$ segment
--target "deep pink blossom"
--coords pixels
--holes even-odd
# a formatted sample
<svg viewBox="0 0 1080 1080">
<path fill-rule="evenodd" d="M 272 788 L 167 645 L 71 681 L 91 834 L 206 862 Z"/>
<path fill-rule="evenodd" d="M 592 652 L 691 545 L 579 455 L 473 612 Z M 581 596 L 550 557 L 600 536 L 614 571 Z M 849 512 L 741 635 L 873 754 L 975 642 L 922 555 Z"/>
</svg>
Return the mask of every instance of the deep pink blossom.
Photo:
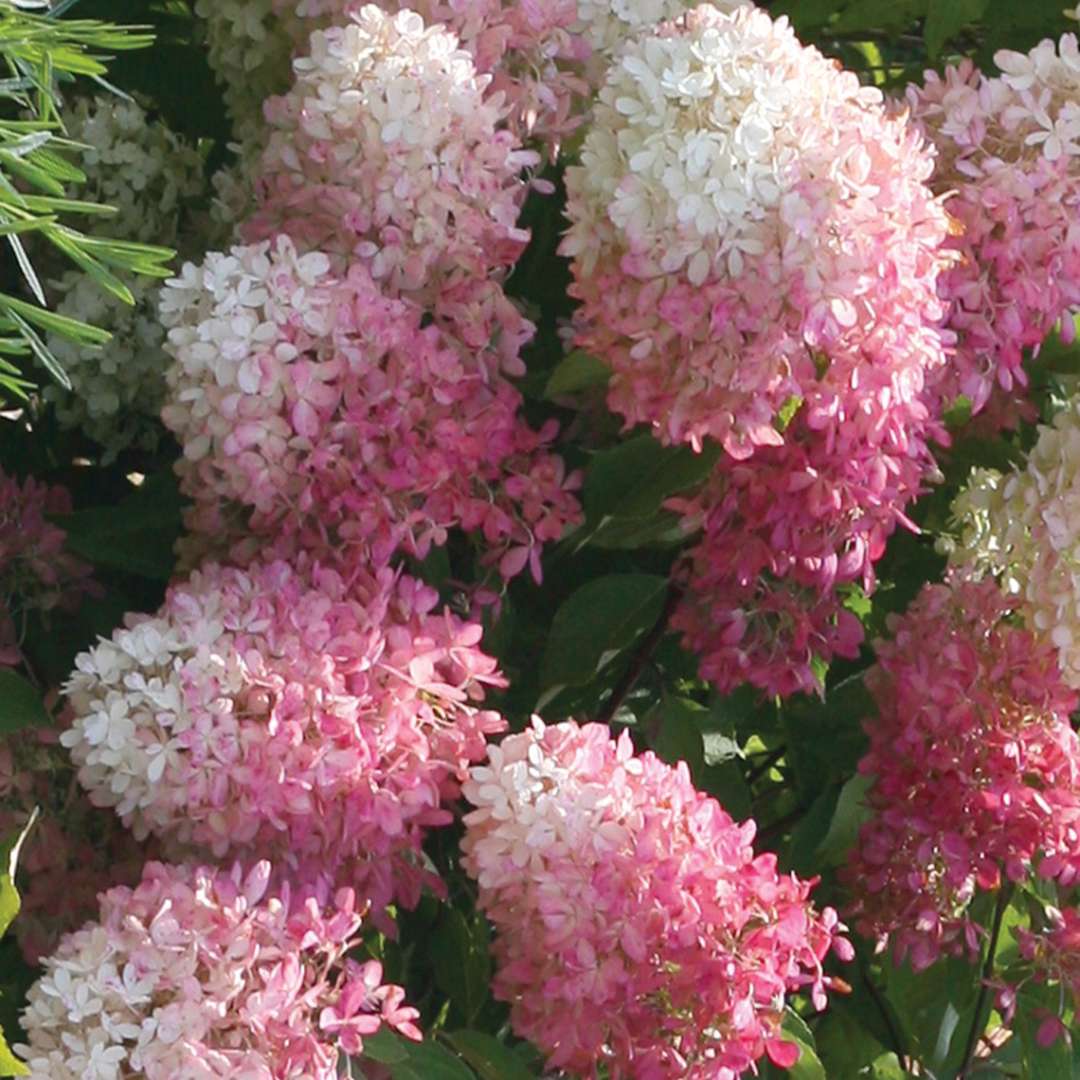
<svg viewBox="0 0 1080 1080">
<path fill-rule="evenodd" d="M 948 405 L 963 393 L 977 412 L 990 405 L 989 423 L 1014 427 L 1018 418 L 1032 419 L 1033 409 L 1023 401 L 1028 379 L 1023 367 L 1025 350 L 1037 350 L 1057 324 L 1068 341 L 1074 333 L 1071 315 L 1080 309 L 1080 231 L 1076 224 L 1080 208 L 1080 56 L 1075 35 L 1066 34 L 1058 44 L 1046 39 L 1025 55 L 1002 50 L 995 58 L 1003 74 L 993 77 L 979 72 L 968 59 L 940 75 L 928 71 L 924 85 L 908 89 L 908 101 L 914 115 L 939 153 L 932 184 L 936 192 L 951 193 L 946 206 L 958 223 L 948 244 L 962 257 L 940 278 L 941 295 L 950 305 L 947 326 L 957 338 L 954 357 L 936 391 Z"/>
<path fill-rule="evenodd" d="M 871 812 L 845 873 L 853 891 L 852 911 L 862 932 L 894 945 L 895 953 L 921 971 L 943 953 L 978 953 L 981 938 L 969 910 L 975 895 L 1038 875 L 1068 888 L 1080 883 L 1080 744 L 1069 718 L 1079 699 L 1061 680 L 1054 647 L 1007 619 L 1011 604 L 991 578 L 976 582 L 955 578 L 947 584 L 926 586 L 903 617 L 893 617 L 891 640 L 877 643 L 878 663 L 867 680 L 879 713 L 867 726 L 871 746 L 858 768 L 873 781 L 865 800 Z"/>
<path fill-rule="evenodd" d="M 84 596 L 96 594 L 100 591 L 90 578 L 91 567 L 64 550 L 66 532 L 48 519 L 70 513 L 72 508 L 70 494 L 61 486 L 44 484 L 31 477 L 21 481 L 0 471 L 0 668 L 20 665 L 22 658 L 20 647 L 25 618 L 32 612 L 46 614 L 55 609 L 70 611 L 77 607 Z"/>
</svg>

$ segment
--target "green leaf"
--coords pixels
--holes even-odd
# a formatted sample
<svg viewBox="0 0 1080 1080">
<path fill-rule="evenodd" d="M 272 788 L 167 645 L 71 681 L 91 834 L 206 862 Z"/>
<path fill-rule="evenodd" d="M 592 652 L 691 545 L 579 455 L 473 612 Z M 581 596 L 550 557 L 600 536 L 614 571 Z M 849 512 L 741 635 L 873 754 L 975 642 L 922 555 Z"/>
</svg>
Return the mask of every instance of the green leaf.
<svg viewBox="0 0 1080 1080">
<path fill-rule="evenodd" d="M 656 513 L 665 499 L 704 481 L 711 473 L 720 452 L 717 447 L 709 445 L 700 454 L 687 447 L 665 447 L 645 433 L 595 455 L 588 469 L 584 487 L 583 498 L 588 519 L 598 524 L 607 516 L 626 518 L 646 518 Z"/>
<path fill-rule="evenodd" d="M 62 517 L 61 522 L 67 533 L 66 547 L 72 552 L 100 566 L 113 568 L 158 581 L 166 581 L 172 576 L 176 562 L 173 546 L 181 528 L 181 501 L 172 477 L 166 474 L 149 478 L 117 506 L 88 508 Z"/>
<path fill-rule="evenodd" d="M 928 0 L 927 12 L 924 27 L 924 38 L 930 58 L 937 58 L 944 44 L 967 26 L 978 23 L 986 11 L 988 0 Z"/>
<path fill-rule="evenodd" d="M 843 863 L 856 840 L 861 826 L 869 816 L 869 812 L 863 800 L 872 783 L 872 779 L 858 772 L 854 777 L 847 781 L 841 790 L 828 831 L 817 850 L 816 857 L 820 865 L 835 866 Z"/>
<path fill-rule="evenodd" d="M 422 1043 L 403 1043 L 408 1055 L 405 1061 L 389 1065 L 393 1080 L 476 1080 L 475 1075 L 460 1059 L 439 1043 L 429 1039 Z"/>
<path fill-rule="evenodd" d="M 701 712 L 708 716 L 708 711 L 684 699 L 667 695 L 656 705 L 644 722 L 645 730 L 654 730 L 658 733 L 652 746 L 658 756 L 671 765 L 683 760 L 687 765 L 695 784 L 700 786 L 705 768 L 705 754 L 702 732 L 695 714 Z"/>
<path fill-rule="evenodd" d="M 1017 996 L 1017 1009 L 1015 1021 L 1015 1031 L 1023 1046 L 1023 1060 L 1030 1080 L 1073 1080 L 1073 1048 L 1063 1036 L 1049 1046 L 1042 1046 L 1038 1043 L 1037 1034 L 1041 1024 L 1049 1015 L 1058 1016 L 1062 999 L 1059 987 L 1029 982 L 1022 987 Z M 1063 1018 L 1068 1030 L 1069 1015 Z"/>
<path fill-rule="evenodd" d="M 27 1066 L 16 1058 L 10 1049 L 2 1033 L 0 1033 L 0 1077 L 25 1076 L 30 1074 Z"/>
<path fill-rule="evenodd" d="M 446 1039 L 461 1056 L 467 1061 L 482 1080 L 532 1080 L 532 1074 L 510 1049 L 490 1035 L 479 1031 L 463 1030 L 446 1035 Z"/>
<path fill-rule="evenodd" d="M 406 1041 L 387 1027 L 382 1027 L 373 1035 L 365 1036 L 363 1040 L 363 1057 L 382 1064 L 391 1065 L 407 1061 L 409 1056 Z"/>
<path fill-rule="evenodd" d="M 582 685 L 587 682 L 619 652 L 631 645 L 657 622 L 663 609 L 669 581 L 662 576 L 644 574 L 617 574 L 598 578 L 581 587 L 564 602 L 556 613 L 541 664 L 541 682 L 543 687 Z"/>
<path fill-rule="evenodd" d="M 38 690 L 26 679 L 11 669 L 0 669 L 0 734 L 8 734 L 30 727 L 47 727 L 51 721 Z"/>
<path fill-rule="evenodd" d="M 0 845 L 0 938 L 4 935 L 20 909 L 20 900 L 15 884 L 15 879 L 22 846 L 37 820 L 39 812 L 36 806 L 28 820 L 19 833 Z"/>
<path fill-rule="evenodd" d="M 432 938 L 430 947 L 437 986 L 458 1009 L 467 1023 L 472 1023 L 487 999 L 490 976 L 490 963 L 486 927 L 479 915 L 474 929 L 457 908 L 447 908 Z"/>
<path fill-rule="evenodd" d="M 606 385 L 611 375 L 611 368 L 598 358 L 581 350 L 576 350 L 568 355 L 558 364 L 548 380 L 543 395 L 549 400 L 559 397 L 577 394 L 584 390 Z"/>
</svg>

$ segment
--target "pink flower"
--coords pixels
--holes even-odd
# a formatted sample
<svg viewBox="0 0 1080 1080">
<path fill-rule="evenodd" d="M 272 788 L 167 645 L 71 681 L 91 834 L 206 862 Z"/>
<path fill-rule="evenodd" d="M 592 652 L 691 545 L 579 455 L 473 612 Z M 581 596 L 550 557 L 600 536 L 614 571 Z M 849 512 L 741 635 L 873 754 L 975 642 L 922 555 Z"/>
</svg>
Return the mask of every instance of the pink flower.
<svg viewBox="0 0 1080 1080">
<path fill-rule="evenodd" d="M 991 578 L 975 583 L 955 577 L 947 584 L 926 586 L 905 615 L 892 621 L 892 641 L 877 643 L 878 664 L 867 681 L 878 707 L 878 719 L 866 723 L 871 744 L 859 770 L 874 779 L 865 800 L 873 815 L 863 827 L 845 874 L 854 891 L 852 912 L 861 931 L 893 944 L 898 958 L 908 957 L 919 971 L 944 952 L 977 955 L 981 942 L 968 910 L 976 894 L 1037 875 L 1069 888 L 1080 882 L 1080 745 L 1069 719 L 1078 697 L 1062 682 L 1053 646 L 1007 620 L 1011 604 Z"/>
<path fill-rule="evenodd" d="M 775 855 L 753 853 L 754 823 L 736 824 L 715 801 L 695 791 L 684 764 L 672 769 L 649 752 L 636 757 L 626 732 L 615 742 L 603 724 L 546 726 L 535 718 L 531 729 L 488 749 L 488 764 L 474 767 L 463 793 L 476 808 L 467 815 L 463 865 L 479 884 L 479 903 L 495 927 L 495 995 L 510 1003 L 513 1028 L 548 1053 L 548 1067 L 588 1076 L 602 1063 L 611 1077 L 735 1079 L 768 1053 L 773 1060 L 790 1063 L 792 1047 L 779 1034 L 785 996 L 806 986 L 821 1008 L 830 982 L 821 965 L 830 948 L 846 959 L 852 954 L 833 910 L 815 911 L 808 899 L 812 883 L 777 874 Z"/>
<path fill-rule="evenodd" d="M 29 991 L 23 1021 L 29 1044 L 17 1047 L 35 1080 L 69 1080 L 89 1076 L 144 1076 L 149 1080 L 208 1080 L 224 1076 L 277 1080 L 300 1076 L 329 1080 L 338 1076 L 339 1053 L 360 1054 L 364 1038 L 386 1025 L 418 1040 L 417 1010 L 400 1006 L 401 988 L 384 984 L 378 963 L 358 964 L 344 957 L 357 942 L 362 913 L 351 890 L 342 889 L 333 896 L 272 883 L 269 862 L 228 871 L 150 862 L 135 889 L 119 887 L 101 895 L 100 920 L 66 937 L 45 964 L 45 972 Z M 90 1061 L 110 1064 L 111 1071 L 86 1072 Z"/>
<path fill-rule="evenodd" d="M 45 485 L 30 477 L 21 482 L 0 471 L 0 668 L 17 666 L 22 662 L 20 624 L 30 612 L 38 612 L 47 618 L 50 611 L 57 609 L 73 611 L 85 595 L 99 595 L 100 589 L 90 578 L 91 567 L 64 551 L 66 532 L 47 519 L 71 513 L 72 509 L 70 494 L 63 487 Z"/>
<path fill-rule="evenodd" d="M 255 564 L 245 572 L 208 563 L 188 581 L 174 584 L 156 616 L 129 616 L 126 627 L 79 658 L 67 690 L 76 720 L 63 736 L 94 804 L 113 808 L 140 838 L 153 833 L 175 847 L 248 857 L 268 855 L 310 875 L 345 876 L 380 913 L 394 897 L 411 906 L 430 877 L 418 856 L 426 830 L 452 820 L 446 804 L 455 799 L 470 763 L 483 758 L 487 737 L 506 726 L 498 714 L 478 707 L 487 685 L 503 685 L 494 661 L 478 649 L 481 628 L 437 609 L 437 593 L 409 577 L 355 570 L 347 577 L 302 558 L 294 567 L 282 562 Z"/>
<path fill-rule="evenodd" d="M 940 294 L 950 305 L 946 326 L 956 337 L 955 356 L 936 391 L 947 406 L 964 394 L 977 412 L 988 407 L 987 425 L 1014 427 L 1018 418 L 1032 419 L 1034 413 L 1023 397 L 1028 381 L 1023 366 L 1025 349 L 1036 351 L 1057 324 L 1071 337 L 1071 317 L 1080 306 L 1080 233 L 1075 224 L 1080 203 L 1080 111 L 1076 103 L 1080 82 L 1076 35 L 1066 34 L 1059 44 L 1044 40 L 1026 55 L 1001 51 L 995 58 L 1005 74 L 994 78 L 981 73 L 968 61 L 947 69 L 943 77 L 928 71 L 924 85 L 908 89 L 908 103 L 939 155 L 932 183 L 936 192 L 949 193 L 948 210 L 958 221 L 948 244 L 961 256 L 941 278 Z"/>
<path fill-rule="evenodd" d="M 266 244 L 210 255 L 200 269 L 189 265 L 166 291 L 163 307 L 174 363 L 167 375 L 170 392 L 163 418 L 185 447 L 176 469 L 196 504 L 188 524 L 211 540 L 231 531 L 326 553 L 355 548 L 376 565 L 387 564 L 399 550 L 422 558 L 458 527 L 478 537 L 483 560 L 509 578 L 529 566 L 538 580 L 540 550 L 581 517 L 574 491 L 580 482 L 549 449 L 558 429 L 552 423 L 535 432 L 520 418 L 521 396 L 499 372 L 500 359 L 449 340 L 410 303 L 386 298 L 359 263 L 341 278 L 330 273 L 326 255 L 301 254 L 282 236 L 272 249 Z M 456 310 L 469 309 L 477 297 L 451 292 L 443 300 Z M 242 522 L 239 530 L 224 527 L 231 505 Z"/>
</svg>

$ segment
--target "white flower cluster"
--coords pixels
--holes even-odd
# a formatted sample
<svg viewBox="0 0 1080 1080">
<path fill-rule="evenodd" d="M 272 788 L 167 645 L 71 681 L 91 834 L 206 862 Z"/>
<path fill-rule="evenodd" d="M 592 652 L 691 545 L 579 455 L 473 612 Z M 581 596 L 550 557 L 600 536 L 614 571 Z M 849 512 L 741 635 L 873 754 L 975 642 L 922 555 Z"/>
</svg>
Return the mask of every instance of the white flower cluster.
<svg viewBox="0 0 1080 1080">
<path fill-rule="evenodd" d="M 1044 40 L 1027 54 L 1002 49 L 995 54 L 995 62 L 1003 73 L 1001 81 L 1013 91 L 1013 99 L 1002 112 L 1001 121 L 1006 131 L 1023 133 L 1025 146 L 1041 147 L 1042 155 L 1049 161 L 1080 156 L 1080 48 L 1075 34 L 1064 34 L 1060 40 L 1060 51 L 1053 40 Z"/>
<path fill-rule="evenodd" d="M 210 65 L 222 87 L 226 107 L 233 124 L 233 134 L 242 145 L 258 143 L 263 125 L 262 104 L 270 97 L 285 90 L 288 85 L 293 44 L 292 35 L 286 30 L 272 0 L 196 0 L 195 13 L 203 20 Z"/>
<path fill-rule="evenodd" d="M 1080 688 L 1080 399 L 1075 399 L 1054 417 L 1053 426 L 1043 426 L 1024 467 L 1006 475 L 990 470 L 976 470 L 967 489 L 954 502 L 953 510 L 960 532 L 960 543 L 951 556 L 953 562 L 999 575 L 1004 589 L 1022 598 L 1022 610 L 1029 629 L 1048 638 L 1056 646 L 1064 679 L 1071 686 Z"/>
<path fill-rule="evenodd" d="M 114 943 L 105 928 L 99 925 L 82 929 L 68 939 L 67 955 L 46 960 L 46 973 L 30 988 L 23 1025 L 34 1032 L 34 1045 L 17 1047 L 27 1060 L 32 1080 L 117 1080 L 130 1074 L 125 1070 L 133 1045 L 137 1048 L 169 1035 L 167 1030 L 159 1031 L 151 1015 L 151 997 L 157 974 L 115 955 Z M 173 952 L 161 950 L 153 958 L 158 962 L 175 963 Z"/>
<path fill-rule="evenodd" d="M 157 299 L 161 283 L 152 279 L 135 279 L 127 283 L 136 301 L 133 307 L 108 294 L 81 271 L 68 271 L 54 285 L 63 297 L 56 307 L 58 313 L 108 330 L 114 337 L 102 348 L 86 348 L 56 335 L 50 336 L 49 346 L 72 382 L 73 392 L 50 382 L 44 389 L 44 398 L 53 403 L 56 417 L 64 428 L 79 429 L 104 448 L 106 462 L 130 445 L 153 451 L 158 442 L 160 430 L 157 420 L 164 395 L 164 374 L 169 361 L 162 348 L 165 335 L 157 316 Z"/>
<path fill-rule="evenodd" d="M 595 53 L 610 59 L 628 40 L 638 36 L 641 32 L 662 22 L 676 18 L 694 5 L 692 0 L 577 0 L 577 23 L 574 29 L 584 36 Z M 714 6 L 725 12 L 752 6 L 749 0 L 716 0 Z"/>
<path fill-rule="evenodd" d="M 173 246 L 179 235 L 185 203 L 202 195 L 205 189 L 203 161 L 197 150 L 158 119 L 152 120 L 138 103 L 113 96 L 77 99 L 63 115 L 67 137 L 87 145 L 76 161 L 88 178 L 78 189 L 78 197 L 116 207 L 117 214 L 85 222 L 83 227 L 117 239 Z"/>
<path fill-rule="evenodd" d="M 168 360 L 161 348 L 165 336 L 156 319 L 156 299 L 161 283 L 149 278 L 131 277 L 125 280 L 136 301 L 133 307 L 106 293 L 81 271 L 67 270 L 50 283 L 57 312 L 110 331 L 113 339 L 101 348 L 85 348 L 57 335 L 50 335 L 48 345 L 71 379 L 72 392 L 51 384 L 45 388 L 45 398 L 54 403 L 57 419 L 66 428 L 79 428 L 105 449 L 107 458 L 134 444 L 152 450 L 160 434 L 157 418 L 164 392 L 164 373 Z M 77 162 L 88 178 L 76 193 L 79 197 L 117 207 L 117 214 L 81 222 L 83 228 L 112 238 L 176 247 L 192 201 L 204 194 L 203 162 L 197 150 L 158 121 L 152 122 L 139 104 L 110 96 L 77 100 L 63 116 L 68 136 L 86 146 Z"/>
<path fill-rule="evenodd" d="M 588 274 L 602 248 L 624 248 L 655 263 L 657 273 L 672 273 L 686 267 L 691 283 L 702 283 L 716 267 L 738 276 L 744 256 L 780 247 L 784 216 L 798 221 L 804 208 L 791 184 L 810 175 L 837 177 L 857 166 L 845 151 L 837 158 L 837 117 L 845 107 L 856 112 L 880 105 L 881 94 L 797 40 L 785 17 L 774 20 L 755 8 L 740 8 L 729 14 L 705 3 L 686 16 L 686 30 L 645 35 L 628 44 L 612 64 L 583 147 L 580 166 L 567 170 L 574 219 L 563 252 L 576 258 Z M 791 241 L 817 242 L 791 231 Z"/>
<path fill-rule="evenodd" d="M 288 427 L 280 416 L 287 366 L 300 355 L 296 338 L 311 346 L 328 335 L 336 293 L 326 286 L 330 260 L 318 251 L 300 255 L 288 237 L 280 236 L 275 243 L 233 247 L 229 253 L 210 252 L 199 266 L 187 262 L 178 277 L 169 281 L 160 296 L 160 319 L 168 331 L 167 350 L 174 359 L 166 374 L 169 401 L 161 413 L 165 424 L 183 441 L 186 462 L 196 462 L 210 453 L 215 442 L 241 450 L 255 440 L 269 457 L 285 455 Z M 240 415 L 233 415 L 238 403 L 247 411 Z M 235 398 L 232 410 L 227 399 Z"/>
<path fill-rule="evenodd" d="M 482 889 L 500 890 L 527 870 L 530 876 L 542 876 L 553 851 L 613 848 L 626 841 L 626 830 L 614 823 L 605 821 L 614 796 L 603 784 L 586 781 L 546 752 L 541 745 L 547 725 L 534 715 L 529 731 L 509 736 L 500 745 L 488 745 L 488 763 L 472 767 L 462 795 L 475 807 L 464 819 L 470 828 L 469 853 L 473 873 Z M 622 763 L 627 773 L 641 772 L 641 763 L 629 758 Z"/>
<path fill-rule="evenodd" d="M 156 791 L 168 765 L 178 757 L 185 732 L 191 727 L 193 711 L 185 707 L 186 696 L 225 701 L 244 687 L 239 656 L 207 655 L 209 644 L 221 638 L 222 626 L 214 617 L 211 597 L 206 598 L 205 632 L 197 635 L 193 627 L 179 627 L 162 617 L 129 616 L 126 627 L 79 656 L 65 692 L 78 718 L 61 737 L 79 771 L 79 779 L 95 805 L 113 807 L 141 842 L 152 831 L 175 827 Z M 222 725 L 223 750 L 234 725 Z"/>
</svg>

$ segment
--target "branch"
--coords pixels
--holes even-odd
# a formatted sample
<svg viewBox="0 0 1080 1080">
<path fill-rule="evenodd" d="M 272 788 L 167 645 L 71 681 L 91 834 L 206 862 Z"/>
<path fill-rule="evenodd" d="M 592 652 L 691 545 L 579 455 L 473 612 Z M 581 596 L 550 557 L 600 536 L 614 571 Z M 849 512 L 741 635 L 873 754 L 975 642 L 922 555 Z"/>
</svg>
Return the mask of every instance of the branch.
<svg viewBox="0 0 1080 1080">
<path fill-rule="evenodd" d="M 1004 916 L 1012 895 L 1012 884 L 1005 884 L 1000 888 L 995 908 L 991 932 L 983 965 L 978 998 L 962 1064 L 957 1075 L 959 1080 L 971 1075 L 973 1061 L 986 1020 L 983 1014 L 986 1007 L 994 966 L 995 956 Z"/>
<path fill-rule="evenodd" d="M 613 689 L 610 699 L 599 713 L 597 719 L 604 723 L 610 723 L 619 708 L 633 689 L 656 649 L 667 632 L 670 619 L 683 595 L 682 587 L 671 581 L 664 606 L 656 622 L 643 639 L 632 657 L 626 670 Z"/>
</svg>

